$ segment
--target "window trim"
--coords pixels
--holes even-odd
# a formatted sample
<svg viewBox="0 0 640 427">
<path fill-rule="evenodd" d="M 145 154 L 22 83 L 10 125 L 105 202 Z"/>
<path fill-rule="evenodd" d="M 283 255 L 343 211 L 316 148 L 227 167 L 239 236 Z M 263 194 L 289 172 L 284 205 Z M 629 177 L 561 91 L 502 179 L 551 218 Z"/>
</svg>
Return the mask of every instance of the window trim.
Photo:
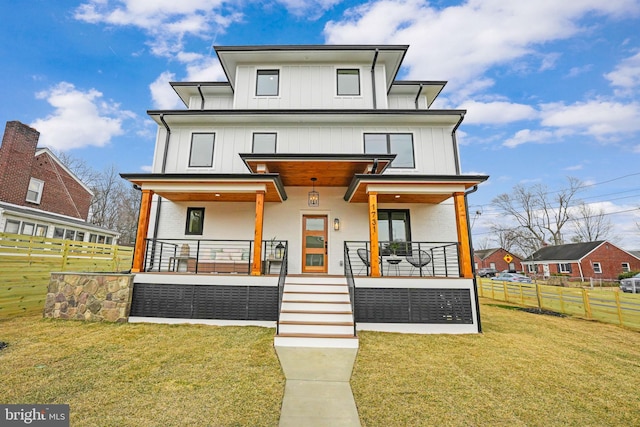
<svg viewBox="0 0 640 427">
<path fill-rule="evenodd" d="M 205 207 L 188 207 L 187 209 L 185 227 L 185 235 L 203 235 L 204 227 L 204 223 Z M 199 230 L 194 231 L 190 231 L 190 225 L 191 217 L 192 213 L 197 213 L 195 212 L 199 212 L 201 216 L 201 222 Z"/>
<path fill-rule="evenodd" d="M 277 144 L 278 136 L 277 132 L 253 132 L 252 135 L 252 153 L 256 153 L 255 148 L 255 139 L 256 135 L 273 135 L 274 137 L 274 149 L 273 153 L 277 153 Z M 263 151 L 259 153 L 272 153 L 270 152 L 265 152 Z"/>
<path fill-rule="evenodd" d="M 256 69 L 256 76 L 255 97 L 279 97 L 280 69 Z M 259 90 L 260 86 L 259 83 L 261 74 L 264 76 L 273 75 L 277 76 L 276 93 L 274 94 L 269 93 L 265 94 L 261 94 Z"/>
<path fill-rule="evenodd" d="M 629 272 L 631 271 L 630 267 L 630 263 L 628 262 L 623 262 L 621 263 L 622 271 L 625 272 Z"/>
<path fill-rule="evenodd" d="M 31 187 L 31 184 L 34 183 L 38 184 L 39 187 L 37 193 L 33 190 L 27 189 L 26 201 L 30 203 L 39 204 L 40 204 L 42 198 L 43 190 L 45 182 L 39 179 L 31 177 L 29 183 L 29 187 Z M 35 200 L 30 200 L 29 197 L 29 193 L 31 192 L 35 192 L 36 196 Z"/>
<path fill-rule="evenodd" d="M 602 274 L 602 266 L 600 262 L 593 262 L 592 265 L 593 270 L 595 274 Z"/>
<path fill-rule="evenodd" d="M 353 96 L 361 96 L 361 89 L 360 68 L 337 68 L 336 71 L 336 92 L 337 96 L 342 96 L 346 97 Z M 348 73 L 340 73 L 347 71 L 355 71 L 357 76 L 357 80 L 358 84 L 357 93 L 340 93 L 340 75 L 352 75 Z"/>
<path fill-rule="evenodd" d="M 409 135 L 411 138 L 411 142 L 412 162 L 411 166 L 393 166 L 393 160 L 387 168 L 398 169 L 416 169 L 416 160 L 415 149 L 414 136 L 413 132 L 391 132 L 387 133 L 383 132 L 363 132 L 363 152 L 367 155 L 366 147 L 366 143 L 367 135 L 385 135 L 386 139 L 386 154 L 393 154 L 391 151 L 391 135 Z M 375 154 L 373 153 L 367 153 L 370 154 Z"/>
<path fill-rule="evenodd" d="M 572 273 L 571 264 L 572 263 L 558 263 L 558 272 L 561 273 Z"/>
<path fill-rule="evenodd" d="M 215 155 L 216 136 L 216 132 L 191 132 L 191 138 L 189 155 L 188 168 L 213 168 Z M 192 162 L 193 149 L 194 135 L 213 135 L 210 164 L 205 166 L 199 165 L 193 165 Z"/>
<path fill-rule="evenodd" d="M 4 231 L 2 232 L 9 234 L 18 234 L 20 233 L 21 225 L 21 221 L 12 219 L 6 219 L 4 226 Z M 11 232 L 7 231 L 7 227 L 9 223 L 16 225 L 17 227 L 15 232 Z"/>
</svg>

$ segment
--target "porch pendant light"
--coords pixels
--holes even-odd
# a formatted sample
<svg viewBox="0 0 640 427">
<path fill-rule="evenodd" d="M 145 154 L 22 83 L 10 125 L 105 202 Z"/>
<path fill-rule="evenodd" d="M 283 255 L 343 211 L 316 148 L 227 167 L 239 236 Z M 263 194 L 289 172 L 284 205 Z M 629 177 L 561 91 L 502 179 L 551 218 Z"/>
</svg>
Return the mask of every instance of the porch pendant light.
<svg viewBox="0 0 640 427">
<path fill-rule="evenodd" d="M 319 206 L 319 194 L 315 189 L 315 181 L 318 179 L 314 177 L 312 179 L 311 177 L 312 185 L 312 189 L 313 190 L 308 193 L 308 206 L 312 207 L 316 207 Z"/>
</svg>

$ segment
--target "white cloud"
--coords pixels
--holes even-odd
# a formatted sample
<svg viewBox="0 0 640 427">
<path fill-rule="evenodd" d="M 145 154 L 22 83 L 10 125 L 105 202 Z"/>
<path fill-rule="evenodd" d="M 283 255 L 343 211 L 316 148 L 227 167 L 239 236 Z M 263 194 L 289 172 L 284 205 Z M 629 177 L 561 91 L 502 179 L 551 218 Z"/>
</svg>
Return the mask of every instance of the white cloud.
<svg viewBox="0 0 640 427">
<path fill-rule="evenodd" d="M 122 123 L 124 119 L 134 118 L 135 114 L 129 111 L 119 109 L 119 105 L 110 101 L 102 100 L 103 94 L 94 88 L 84 92 L 75 88 L 74 84 L 62 82 L 50 89 L 36 94 L 37 98 L 44 99 L 55 108 L 54 113 L 44 118 L 35 120 L 31 125 L 40 132 L 40 144 L 61 151 L 88 146 L 103 146 L 109 143 L 113 137 L 123 134 Z"/>
<path fill-rule="evenodd" d="M 553 132 L 546 130 L 538 130 L 524 129 L 519 131 L 511 138 L 507 140 L 502 144 L 507 147 L 513 148 L 519 145 L 527 143 L 544 143 L 555 142 L 555 136 Z"/>
<path fill-rule="evenodd" d="M 640 104 L 636 102 L 626 104 L 609 101 L 594 100 L 587 102 L 580 102 L 570 105 L 562 103 L 541 104 L 542 125 L 552 127 L 565 129 L 589 135 L 600 139 L 632 132 L 640 130 Z"/>
<path fill-rule="evenodd" d="M 577 164 L 579 165 L 575 165 L 569 166 L 564 168 L 564 170 L 569 171 L 576 171 L 584 169 L 582 164 Z"/>
<path fill-rule="evenodd" d="M 633 89 L 640 86 L 640 51 L 638 53 L 622 61 L 612 72 L 604 75 L 609 80 L 613 86 L 627 90 Z"/>
<path fill-rule="evenodd" d="M 298 16 L 303 16 L 303 15 L 309 19 L 315 19 L 320 17 L 323 13 L 342 1 L 343 0 L 276 0 L 286 7 L 289 11 L 291 13 Z"/>
<path fill-rule="evenodd" d="M 154 54 L 160 56 L 172 57 L 183 51 L 184 46 L 183 41 L 185 36 L 206 37 L 212 34 L 224 31 L 233 23 L 242 20 L 242 14 L 236 12 L 234 3 L 221 0 L 156 0 L 152 1 L 144 0 L 90 0 L 77 7 L 74 17 L 79 20 L 94 24 L 101 23 L 116 26 L 132 26 L 144 30 L 151 38 L 151 49 Z"/>
<path fill-rule="evenodd" d="M 328 43 L 397 43 L 411 45 L 404 63 L 408 68 L 407 78 L 450 80 L 450 88 L 457 89 L 474 80 L 491 67 L 508 64 L 516 59 L 542 60 L 537 69 L 544 69 L 552 64 L 551 57 L 540 55 L 535 48 L 555 40 L 566 39 L 583 30 L 579 23 L 582 18 L 592 15 L 619 17 L 637 14 L 640 7 L 636 0 L 612 0 L 604 2 L 600 0 L 562 1 L 551 0 L 527 1 L 499 0 L 470 0 L 460 5 L 437 9 L 425 0 L 379 0 L 351 8 L 340 21 L 329 21 L 325 27 L 325 38 Z"/>
<path fill-rule="evenodd" d="M 153 82 L 149 85 L 154 107 L 160 109 L 166 110 L 171 109 L 176 109 L 182 105 L 183 105 L 180 99 L 169 83 L 175 80 L 175 74 L 165 71 Z"/>
<path fill-rule="evenodd" d="M 144 172 L 148 172 L 149 173 L 153 171 L 153 167 L 150 165 L 144 165 L 140 167 L 140 170 Z"/>
<path fill-rule="evenodd" d="M 466 101 L 457 108 L 468 110 L 465 116 L 465 124 L 503 124 L 523 120 L 528 120 L 535 119 L 538 114 L 534 108 L 528 105 L 511 103 L 502 101 L 486 102 Z"/>
<path fill-rule="evenodd" d="M 187 74 L 186 81 L 225 81 L 227 80 L 221 65 L 217 59 L 209 57 L 210 58 L 202 58 L 200 61 L 194 62 L 187 66 Z"/>
</svg>

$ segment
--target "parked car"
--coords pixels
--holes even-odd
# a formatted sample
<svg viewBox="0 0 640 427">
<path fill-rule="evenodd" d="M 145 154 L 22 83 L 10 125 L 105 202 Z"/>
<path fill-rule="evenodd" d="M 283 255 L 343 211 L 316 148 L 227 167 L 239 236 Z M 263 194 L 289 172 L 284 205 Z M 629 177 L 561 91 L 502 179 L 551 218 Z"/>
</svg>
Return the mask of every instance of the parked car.
<svg viewBox="0 0 640 427">
<path fill-rule="evenodd" d="M 478 276 L 483 277 L 493 277 L 497 275 L 499 271 L 493 268 L 481 268 L 476 271 Z"/>
<path fill-rule="evenodd" d="M 623 292 L 636 293 L 640 293 L 640 272 L 634 276 L 629 278 L 622 279 L 620 282 L 620 288 Z"/>
<path fill-rule="evenodd" d="M 513 273 L 508 273 L 502 272 L 496 276 L 491 278 L 491 280 L 511 282 L 526 283 L 532 283 L 532 279 L 524 275 Z"/>
</svg>

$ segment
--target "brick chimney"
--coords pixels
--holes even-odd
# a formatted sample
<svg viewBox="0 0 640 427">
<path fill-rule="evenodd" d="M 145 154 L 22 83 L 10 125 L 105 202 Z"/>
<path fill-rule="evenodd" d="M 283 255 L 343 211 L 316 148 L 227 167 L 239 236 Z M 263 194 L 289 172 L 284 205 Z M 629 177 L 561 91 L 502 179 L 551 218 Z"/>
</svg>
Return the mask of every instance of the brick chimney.
<svg viewBox="0 0 640 427">
<path fill-rule="evenodd" d="M 32 128 L 17 121 L 8 121 L 6 125 L 4 134 L 0 148 L 0 200 L 18 205 L 25 205 L 26 197 L 30 179 L 32 166 L 39 138 L 39 132 Z"/>
</svg>

